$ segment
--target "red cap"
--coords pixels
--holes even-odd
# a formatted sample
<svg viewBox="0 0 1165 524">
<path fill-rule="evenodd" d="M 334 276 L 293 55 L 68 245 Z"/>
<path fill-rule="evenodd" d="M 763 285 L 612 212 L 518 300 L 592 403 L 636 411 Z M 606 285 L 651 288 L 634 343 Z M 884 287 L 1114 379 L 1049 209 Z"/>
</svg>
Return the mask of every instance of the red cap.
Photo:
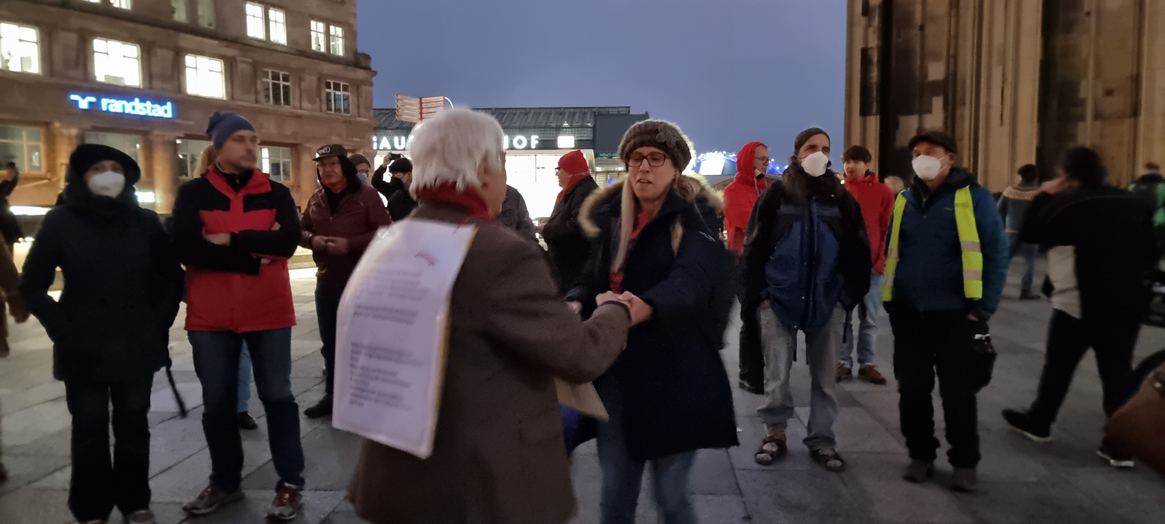
<svg viewBox="0 0 1165 524">
<path fill-rule="evenodd" d="M 579 149 L 568 153 L 560 158 L 557 166 L 568 174 L 573 175 L 585 173 L 589 173 L 589 166 L 585 156 Z"/>
</svg>

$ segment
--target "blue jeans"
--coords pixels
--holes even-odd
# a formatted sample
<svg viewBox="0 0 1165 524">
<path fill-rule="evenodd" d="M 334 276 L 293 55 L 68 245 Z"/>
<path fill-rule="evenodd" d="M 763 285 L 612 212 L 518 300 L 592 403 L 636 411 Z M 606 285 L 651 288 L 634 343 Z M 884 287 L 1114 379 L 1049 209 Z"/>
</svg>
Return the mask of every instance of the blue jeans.
<svg viewBox="0 0 1165 524">
<path fill-rule="evenodd" d="M 265 409 L 270 446 L 276 471 L 282 484 L 303 487 L 304 457 L 300 437 L 298 407 L 291 390 L 291 328 L 241 333 L 230 331 L 188 332 L 193 349 L 195 369 L 202 385 L 204 406 L 203 427 L 212 462 L 211 483 L 223 491 L 233 492 L 240 487 L 243 464 L 243 452 L 237 418 L 240 352 L 245 341 L 250 352 L 258 394 Z"/>
<path fill-rule="evenodd" d="M 244 413 L 248 411 L 249 401 L 251 397 L 250 384 L 252 372 L 251 358 L 245 341 L 242 346 L 239 365 L 238 386 L 238 404 L 237 412 Z"/>
<path fill-rule="evenodd" d="M 632 459 L 624 439 L 622 403 L 618 383 L 605 390 L 604 403 L 609 415 L 609 420 L 599 424 L 597 442 L 600 465 L 602 473 L 601 524 L 634 524 L 637 506 L 646 462 Z M 697 520 L 688 493 L 689 476 L 693 465 L 696 451 L 689 451 L 651 460 L 653 493 L 663 524 L 696 524 Z"/>
<path fill-rule="evenodd" d="M 857 344 L 858 368 L 874 364 L 875 346 L 878 331 L 877 322 L 877 314 L 882 308 L 882 285 L 884 276 L 880 274 L 872 274 L 870 281 L 870 290 L 855 310 L 858 314 L 859 322 Z M 848 368 L 853 368 L 854 339 L 852 321 L 854 311 L 847 312 L 843 332 L 843 341 L 840 349 L 839 360 Z"/>
<path fill-rule="evenodd" d="M 1014 258 L 1017 254 L 1023 256 L 1025 264 L 1025 271 L 1021 283 L 1021 290 L 1031 292 L 1033 287 L 1034 275 L 1036 258 L 1038 253 L 1038 246 L 1035 244 L 1029 244 L 1019 241 L 1019 233 L 1008 233 L 1010 244 L 1010 257 Z"/>
</svg>

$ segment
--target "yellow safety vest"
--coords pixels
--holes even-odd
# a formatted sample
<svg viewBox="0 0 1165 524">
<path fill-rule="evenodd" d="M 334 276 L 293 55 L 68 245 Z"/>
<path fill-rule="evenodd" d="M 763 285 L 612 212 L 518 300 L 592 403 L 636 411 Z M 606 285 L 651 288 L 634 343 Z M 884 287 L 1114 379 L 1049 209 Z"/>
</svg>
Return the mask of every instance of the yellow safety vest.
<svg viewBox="0 0 1165 524">
<path fill-rule="evenodd" d="M 970 186 L 956 190 L 954 211 L 962 254 L 964 290 L 966 298 L 975 300 L 983 298 L 983 285 L 982 281 L 983 259 L 972 199 Z M 899 259 L 899 243 L 901 223 L 907 202 L 904 192 L 898 195 L 894 206 L 890 237 L 885 266 L 885 276 L 882 293 L 883 301 L 892 301 L 894 293 L 894 281 Z"/>
</svg>

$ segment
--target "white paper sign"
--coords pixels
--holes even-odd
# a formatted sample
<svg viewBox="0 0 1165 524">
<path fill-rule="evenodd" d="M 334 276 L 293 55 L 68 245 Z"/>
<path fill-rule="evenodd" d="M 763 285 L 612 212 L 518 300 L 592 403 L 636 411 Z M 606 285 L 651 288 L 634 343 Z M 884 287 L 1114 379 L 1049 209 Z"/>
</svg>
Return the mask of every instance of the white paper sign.
<svg viewBox="0 0 1165 524">
<path fill-rule="evenodd" d="M 476 231 L 474 227 L 411 219 L 380 229 L 357 266 L 346 288 L 338 310 L 333 426 L 425 459 L 432 454 L 446 362 L 450 298 L 453 285 Z"/>
</svg>

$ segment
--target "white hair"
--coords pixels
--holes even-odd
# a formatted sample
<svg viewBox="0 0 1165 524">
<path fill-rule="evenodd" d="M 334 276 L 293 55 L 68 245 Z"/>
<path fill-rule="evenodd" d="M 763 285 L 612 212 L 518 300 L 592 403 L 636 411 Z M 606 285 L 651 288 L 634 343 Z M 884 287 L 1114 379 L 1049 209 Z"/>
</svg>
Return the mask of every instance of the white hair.
<svg viewBox="0 0 1165 524">
<path fill-rule="evenodd" d="M 469 109 L 454 109 L 441 113 L 417 126 L 408 150 L 413 163 L 413 179 L 411 190 L 415 196 L 417 189 L 434 187 L 453 182 L 459 190 L 481 186 L 477 171 L 484 161 L 489 171 L 499 171 L 503 168 L 504 132 L 497 120 L 490 115 Z"/>
</svg>

